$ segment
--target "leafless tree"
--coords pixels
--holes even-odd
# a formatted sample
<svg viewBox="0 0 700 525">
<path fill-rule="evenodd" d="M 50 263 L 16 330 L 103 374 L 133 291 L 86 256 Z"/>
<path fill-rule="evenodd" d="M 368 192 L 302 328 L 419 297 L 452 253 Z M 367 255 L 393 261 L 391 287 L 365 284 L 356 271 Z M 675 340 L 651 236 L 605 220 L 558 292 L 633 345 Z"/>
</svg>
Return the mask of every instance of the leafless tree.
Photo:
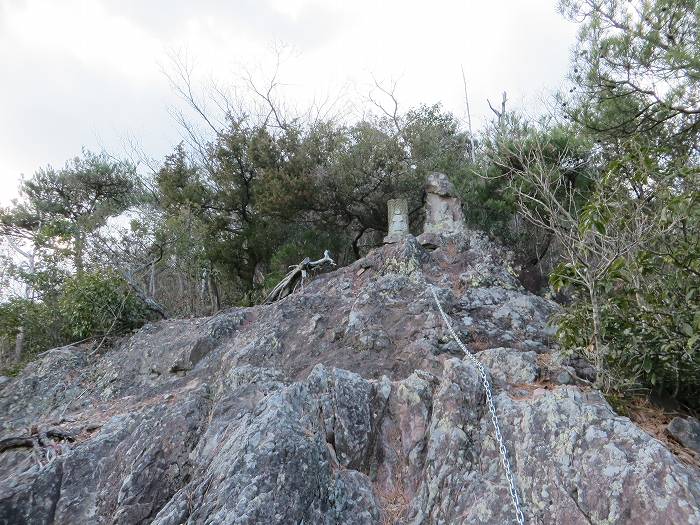
<svg viewBox="0 0 700 525">
<path fill-rule="evenodd" d="M 467 87 L 466 77 L 463 66 L 461 66 L 464 93 L 466 109 L 468 126 L 470 142 L 470 158 L 473 164 L 475 160 L 475 151 L 472 124 L 470 108 Z"/>
<path fill-rule="evenodd" d="M 501 103 L 500 110 L 495 109 L 488 98 L 487 102 L 491 110 L 496 116 L 499 123 L 503 119 L 506 114 L 507 94 L 505 91 L 502 94 L 502 98 Z"/>
<path fill-rule="evenodd" d="M 393 124 L 396 136 L 402 136 L 406 123 L 403 122 L 396 93 L 398 81 L 392 81 L 388 87 L 373 77 L 374 86 L 381 96 L 385 98 L 388 102 L 382 102 L 376 94 L 371 92 L 367 95 L 371 104 L 379 110 L 381 114 L 388 118 Z"/>
</svg>

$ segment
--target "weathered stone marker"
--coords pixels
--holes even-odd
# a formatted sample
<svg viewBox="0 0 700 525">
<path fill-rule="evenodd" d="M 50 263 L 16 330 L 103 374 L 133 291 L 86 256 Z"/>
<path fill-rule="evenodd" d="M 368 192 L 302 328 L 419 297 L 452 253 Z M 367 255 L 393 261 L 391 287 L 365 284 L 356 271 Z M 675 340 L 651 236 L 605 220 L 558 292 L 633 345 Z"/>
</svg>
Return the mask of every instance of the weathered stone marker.
<svg viewBox="0 0 700 525">
<path fill-rule="evenodd" d="M 446 234 L 459 233 L 465 230 L 465 220 L 460 201 L 452 184 L 445 174 L 434 172 L 429 174 L 425 188 L 426 195 L 425 214 L 424 233 Z"/>
<path fill-rule="evenodd" d="M 384 243 L 390 244 L 397 242 L 409 234 L 408 205 L 406 199 L 392 199 L 387 202 L 388 212 L 388 234 L 384 239 Z"/>
</svg>

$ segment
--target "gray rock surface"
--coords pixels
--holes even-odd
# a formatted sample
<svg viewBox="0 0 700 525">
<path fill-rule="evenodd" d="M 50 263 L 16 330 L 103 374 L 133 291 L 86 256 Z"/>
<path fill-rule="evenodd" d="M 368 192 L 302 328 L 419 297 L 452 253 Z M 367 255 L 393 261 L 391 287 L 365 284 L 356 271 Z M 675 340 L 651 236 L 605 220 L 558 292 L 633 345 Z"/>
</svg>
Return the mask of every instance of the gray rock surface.
<svg viewBox="0 0 700 525">
<path fill-rule="evenodd" d="M 511 384 L 532 384 L 537 380 L 540 374 L 540 370 L 537 364 L 537 354 L 533 351 L 520 351 L 508 348 L 495 348 L 482 351 L 477 354 L 477 358 L 490 372 L 493 379 L 502 383 Z"/>
<path fill-rule="evenodd" d="M 676 417 L 667 425 L 667 432 L 680 443 L 686 447 L 696 452 L 700 453 L 700 423 L 696 418 L 690 417 L 684 418 L 680 417 Z"/>
<path fill-rule="evenodd" d="M 567 369 L 563 369 L 557 373 L 555 379 L 554 379 L 557 384 L 566 385 L 576 383 L 570 371 L 566 370 Z"/>
<path fill-rule="evenodd" d="M 482 235 L 468 230 L 450 237 L 436 237 L 434 250 L 428 252 L 413 236 L 376 250 L 350 266 L 317 277 L 299 292 L 271 305 L 231 309 L 210 318 L 164 321 L 147 326 L 118 346 L 94 357 L 70 347 L 49 351 L 0 388 L 0 524 L 249 524 L 510 523 L 514 517 L 481 382 L 473 365 L 457 351 L 426 287 L 432 283 L 457 332 L 490 369 L 495 382 L 495 403 L 529 524 L 700 523 L 700 474 L 627 419 L 614 414 L 600 394 L 580 387 L 532 384 L 538 379 L 538 358 L 553 348 L 547 319 L 557 306 L 522 289 L 508 267 L 509 255 Z"/>
</svg>

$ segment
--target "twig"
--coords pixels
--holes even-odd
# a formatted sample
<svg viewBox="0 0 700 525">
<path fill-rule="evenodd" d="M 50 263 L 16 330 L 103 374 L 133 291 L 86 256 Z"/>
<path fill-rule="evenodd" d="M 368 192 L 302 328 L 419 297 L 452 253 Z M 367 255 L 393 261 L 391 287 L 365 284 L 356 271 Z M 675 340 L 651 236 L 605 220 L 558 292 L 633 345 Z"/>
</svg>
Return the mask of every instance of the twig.
<svg viewBox="0 0 700 525">
<path fill-rule="evenodd" d="M 79 395 L 71 399 L 66 405 L 62 411 L 58 419 L 62 419 L 67 410 L 71 404 L 81 398 L 89 389 L 89 387 L 86 387 Z"/>
<path fill-rule="evenodd" d="M 330 251 L 324 250 L 324 257 L 315 261 L 311 261 L 307 256 L 300 264 L 291 267 L 292 269 L 272 290 L 265 299 L 264 304 L 270 304 L 286 297 L 295 291 L 301 281 L 303 291 L 303 280 L 306 276 L 308 271 L 327 264 L 333 266 L 337 265 L 330 256 Z"/>
</svg>

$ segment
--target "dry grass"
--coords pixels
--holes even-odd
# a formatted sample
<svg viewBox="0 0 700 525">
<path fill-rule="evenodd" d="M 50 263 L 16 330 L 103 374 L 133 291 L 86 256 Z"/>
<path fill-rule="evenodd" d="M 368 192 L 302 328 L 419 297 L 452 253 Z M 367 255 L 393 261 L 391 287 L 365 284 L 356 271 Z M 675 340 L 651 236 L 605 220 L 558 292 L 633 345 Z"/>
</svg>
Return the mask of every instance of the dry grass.
<svg viewBox="0 0 700 525">
<path fill-rule="evenodd" d="M 380 503 L 382 518 L 382 525 L 391 525 L 402 524 L 406 522 L 408 512 L 410 503 L 410 497 L 405 488 L 403 474 L 400 468 L 392 487 L 381 486 L 377 488 L 376 493 Z"/>
<path fill-rule="evenodd" d="M 547 379 L 539 379 L 533 383 L 521 383 L 510 385 L 508 394 L 511 399 L 518 401 L 527 399 L 531 399 L 536 390 L 540 390 L 553 391 L 561 386 Z"/>
<path fill-rule="evenodd" d="M 655 438 L 663 443 L 666 447 L 684 463 L 700 468 L 700 455 L 692 450 L 685 447 L 676 441 L 666 430 L 668 423 L 679 413 L 670 413 L 655 405 L 645 398 L 639 397 L 624 401 L 624 406 L 626 410 L 626 415 L 637 425 Z"/>
<path fill-rule="evenodd" d="M 379 501 L 381 510 L 381 525 L 393 525 L 406 523 L 412 496 L 408 489 L 406 477 L 407 460 L 400 451 L 402 434 L 398 424 L 388 428 L 385 445 L 388 451 L 393 452 L 395 463 L 396 472 L 389 475 L 390 481 L 376 482 L 374 491 Z"/>
<path fill-rule="evenodd" d="M 516 401 L 520 401 L 528 399 L 531 399 L 536 389 L 543 388 L 540 384 L 516 384 L 511 386 L 510 390 L 508 394 L 510 398 Z"/>
<path fill-rule="evenodd" d="M 469 348 L 474 352 L 479 352 L 493 347 L 490 341 L 486 336 L 479 334 L 475 334 L 472 339 L 469 343 Z"/>
<path fill-rule="evenodd" d="M 550 352 L 545 353 L 537 354 L 536 358 L 538 366 L 544 371 L 548 371 L 552 370 L 552 356 Z"/>
</svg>

